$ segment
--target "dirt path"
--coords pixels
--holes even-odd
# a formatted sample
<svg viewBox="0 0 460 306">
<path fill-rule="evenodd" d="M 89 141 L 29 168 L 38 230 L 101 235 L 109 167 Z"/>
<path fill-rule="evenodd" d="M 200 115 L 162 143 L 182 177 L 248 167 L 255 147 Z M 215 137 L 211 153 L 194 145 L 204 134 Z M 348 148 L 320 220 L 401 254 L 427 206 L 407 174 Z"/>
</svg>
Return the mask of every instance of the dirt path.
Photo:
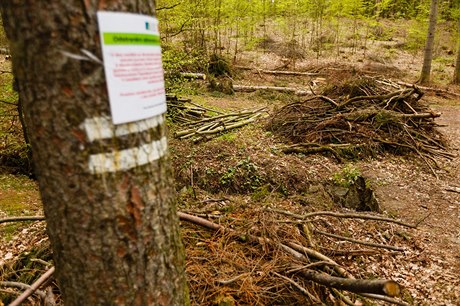
<svg viewBox="0 0 460 306">
<path fill-rule="evenodd" d="M 401 263 L 389 276 L 400 280 L 406 285 L 415 299 L 415 304 L 430 305 L 460 305 L 460 283 L 459 279 L 460 263 L 460 193 L 448 191 L 447 187 L 460 187 L 460 155 L 452 160 L 439 162 L 442 168 L 437 179 L 426 168 L 421 161 L 392 158 L 360 165 L 364 173 L 375 181 L 377 186 L 376 193 L 383 207 L 388 213 L 396 215 L 406 220 L 414 222 L 424 219 L 418 230 L 414 232 L 412 237 L 416 243 L 415 252 L 409 256 L 408 262 Z M 443 114 L 437 123 L 447 126 L 440 128 L 449 141 L 452 151 L 460 154 L 460 101 L 445 101 L 432 107 Z"/>
</svg>

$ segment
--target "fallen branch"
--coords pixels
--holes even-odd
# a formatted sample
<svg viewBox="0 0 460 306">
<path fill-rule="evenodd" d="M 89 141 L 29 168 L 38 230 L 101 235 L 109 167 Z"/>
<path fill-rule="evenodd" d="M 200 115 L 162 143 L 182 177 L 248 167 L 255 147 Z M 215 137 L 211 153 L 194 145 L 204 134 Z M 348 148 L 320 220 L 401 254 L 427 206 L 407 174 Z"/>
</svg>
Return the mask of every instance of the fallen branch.
<svg viewBox="0 0 460 306">
<path fill-rule="evenodd" d="M 31 295 L 44 283 L 52 276 L 55 271 L 55 267 L 51 267 L 50 269 L 41 276 L 28 288 L 9 305 L 10 306 L 18 306 L 20 305 Z"/>
<path fill-rule="evenodd" d="M 188 79 L 197 79 L 206 80 L 206 74 L 202 73 L 197 73 L 185 72 L 181 72 L 180 75 L 185 78 Z"/>
<path fill-rule="evenodd" d="M 0 286 L 5 287 L 15 288 L 23 290 L 27 290 L 31 288 L 31 286 L 27 284 L 19 282 L 5 281 L 0 281 Z M 41 298 L 44 299 L 46 295 L 43 291 L 37 290 L 33 293 L 35 294 Z"/>
<path fill-rule="evenodd" d="M 315 72 L 311 72 L 291 71 L 271 70 L 267 70 L 254 68 L 243 66 L 234 66 L 235 68 L 243 70 L 252 70 L 257 73 L 261 73 L 277 75 L 287 75 L 306 76 L 317 76 L 321 74 L 319 73 Z"/>
<path fill-rule="evenodd" d="M 285 280 L 291 284 L 295 287 L 302 293 L 312 300 L 314 303 L 324 305 L 318 298 L 314 296 L 310 293 L 304 288 L 299 284 L 293 280 L 287 277 L 276 272 L 270 272 L 276 276 Z"/>
<path fill-rule="evenodd" d="M 347 237 L 330 233 L 325 232 L 318 230 L 314 230 L 314 232 L 325 236 L 350 242 L 362 245 L 364 245 L 372 247 L 386 249 L 396 251 L 401 251 L 399 252 L 405 251 L 405 249 L 400 247 L 388 245 L 374 243 L 362 241 Z"/>
<path fill-rule="evenodd" d="M 387 295 L 391 297 L 399 296 L 401 292 L 401 288 L 399 284 L 390 280 L 371 280 L 355 279 L 332 276 L 325 273 L 319 272 L 312 270 L 303 270 L 298 273 L 307 279 L 328 287 L 330 287 L 355 293 L 369 293 L 381 295 Z"/>
<path fill-rule="evenodd" d="M 310 91 L 302 90 L 297 88 L 287 87 L 265 86 L 255 86 L 237 85 L 233 85 L 233 90 L 237 92 L 252 92 L 258 90 L 269 90 L 287 93 L 292 93 L 296 95 L 301 96 L 309 95 L 314 94 Z"/>
<path fill-rule="evenodd" d="M 460 97 L 460 94 L 458 93 L 452 92 L 447 90 L 429 87 L 416 85 L 414 84 L 398 81 L 397 84 L 402 85 L 408 87 L 416 87 L 423 90 L 437 93 L 441 93 L 450 95 L 458 97 Z"/>
<path fill-rule="evenodd" d="M 449 186 L 444 189 L 447 191 L 453 192 L 457 193 L 460 193 L 460 187 L 450 186 Z"/>
<path fill-rule="evenodd" d="M 367 293 L 369 294 L 361 293 L 360 294 L 361 296 L 369 298 L 374 299 L 385 301 L 392 304 L 400 306 L 410 306 L 410 304 L 406 303 L 407 302 L 397 300 L 393 298 L 382 295 L 373 294 Z"/>
<path fill-rule="evenodd" d="M 303 215 L 297 214 L 287 211 L 274 208 L 267 208 L 268 211 L 270 211 L 282 214 L 303 220 L 318 216 L 329 216 L 337 218 L 347 218 L 360 219 L 380 221 L 386 222 L 393 223 L 407 227 L 416 229 L 417 225 L 410 224 L 390 218 L 386 217 L 360 213 L 343 213 L 328 211 L 320 211 L 304 214 Z"/>
<path fill-rule="evenodd" d="M 0 219 L 0 224 L 3 223 L 14 222 L 33 221 L 44 221 L 46 217 L 42 216 L 23 216 L 21 217 L 11 217 Z"/>
</svg>

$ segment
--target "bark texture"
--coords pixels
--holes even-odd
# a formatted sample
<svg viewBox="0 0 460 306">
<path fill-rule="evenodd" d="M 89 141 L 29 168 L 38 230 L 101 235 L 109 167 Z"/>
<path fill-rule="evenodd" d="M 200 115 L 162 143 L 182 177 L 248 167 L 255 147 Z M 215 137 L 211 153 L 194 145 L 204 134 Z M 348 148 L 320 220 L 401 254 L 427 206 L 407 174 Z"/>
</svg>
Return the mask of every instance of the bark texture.
<svg viewBox="0 0 460 306">
<path fill-rule="evenodd" d="M 429 25 L 426 43 L 424 51 L 424 58 L 420 81 L 421 84 L 425 84 L 430 82 L 431 68 L 432 61 L 433 55 L 434 39 L 436 30 L 438 7 L 439 0 L 431 0 L 430 14 L 429 19 Z"/>
<path fill-rule="evenodd" d="M 153 15 L 154 8 L 150 1 L 126 0 L 115 1 L 73 0 L 46 1 L 20 0 L 8 0 L 0 3 L 4 26 L 10 41 L 14 69 L 18 82 L 31 144 L 51 242 L 53 248 L 57 279 L 66 305 L 188 305 L 184 267 L 184 254 L 173 197 L 174 193 L 170 163 L 167 154 L 159 159 L 144 165 L 137 165 L 126 170 L 92 175 L 89 169 L 89 156 L 95 154 L 117 152 L 157 141 L 166 136 L 164 120 L 158 120 L 160 124 L 139 132 L 117 136 L 116 127 L 109 127 L 115 136 L 91 141 L 83 125 L 86 119 L 110 116 L 103 66 L 91 61 L 76 60 L 65 53 L 81 54 L 81 48 L 101 58 L 96 10 L 136 12 Z"/>
</svg>

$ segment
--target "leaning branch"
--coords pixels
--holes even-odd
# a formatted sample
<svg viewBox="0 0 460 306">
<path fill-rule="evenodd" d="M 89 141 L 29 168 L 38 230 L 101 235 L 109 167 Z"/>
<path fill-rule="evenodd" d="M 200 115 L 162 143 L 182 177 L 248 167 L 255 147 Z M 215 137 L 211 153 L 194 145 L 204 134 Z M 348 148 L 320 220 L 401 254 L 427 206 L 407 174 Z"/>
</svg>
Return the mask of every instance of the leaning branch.
<svg viewBox="0 0 460 306">
<path fill-rule="evenodd" d="M 31 288 L 31 286 L 27 284 L 19 282 L 7 281 L 0 281 L 0 287 L 6 287 L 15 288 L 23 290 L 27 290 Z M 33 292 L 41 298 L 45 298 L 45 294 L 43 291 L 35 290 L 37 291 Z"/>
<path fill-rule="evenodd" d="M 52 267 L 46 272 L 19 296 L 8 306 L 18 306 L 20 305 L 31 295 L 52 276 L 55 271 L 55 267 Z"/>
</svg>

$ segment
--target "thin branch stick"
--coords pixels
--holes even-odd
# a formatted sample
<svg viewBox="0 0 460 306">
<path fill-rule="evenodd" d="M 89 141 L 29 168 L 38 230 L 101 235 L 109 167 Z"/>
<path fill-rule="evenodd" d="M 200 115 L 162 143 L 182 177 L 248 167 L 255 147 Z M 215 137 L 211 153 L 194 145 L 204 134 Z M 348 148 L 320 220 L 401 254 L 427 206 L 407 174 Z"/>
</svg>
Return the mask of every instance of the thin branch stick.
<svg viewBox="0 0 460 306">
<path fill-rule="evenodd" d="M 304 269 L 308 269 L 314 267 L 325 265 L 336 266 L 337 264 L 329 262 L 330 261 L 318 261 L 304 266 L 302 266 L 288 270 L 288 271 L 285 272 L 289 274 L 291 273 L 299 271 Z"/>
<path fill-rule="evenodd" d="M 27 290 L 31 288 L 31 286 L 27 284 L 19 282 L 5 281 L 1 281 L 0 284 L 0 286 L 5 287 L 17 288 L 18 289 Z M 37 290 L 34 293 L 43 299 L 46 295 L 43 291 Z"/>
<path fill-rule="evenodd" d="M 271 273 L 280 278 L 284 279 L 295 287 L 302 293 L 312 300 L 314 303 L 324 305 L 321 301 L 317 300 L 319 299 L 313 295 L 304 288 L 299 284 L 293 280 L 276 272 L 271 272 Z"/>
<path fill-rule="evenodd" d="M 394 219 L 381 216 L 372 215 L 368 214 L 354 213 L 343 213 L 328 211 L 320 211 L 304 214 L 303 215 L 297 214 L 287 211 L 274 208 L 267 208 L 268 211 L 276 212 L 282 214 L 303 220 L 317 216 L 329 216 L 337 218 L 348 218 L 365 219 L 378 221 L 382 221 L 396 224 L 411 228 L 415 228 L 418 226 L 399 221 Z"/>
<path fill-rule="evenodd" d="M 46 217 L 42 216 L 23 216 L 21 217 L 10 217 L 2 219 L 0 219 L 0 224 L 3 223 L 13 222 L 32 221 L 44 221 Z"/>
<path fill-rule="evenodd" d="M 349 297 L 346 296 L 342 293 L 336 289 L 334 288 L 332 288 L 332 291 L 340 297 L 343 301 L 344 302 L 348 305 L 351 306 L 355 306 L 355 303 L 352 302 Z"/>
<path fill-rule="evenodd" d="M 316 258 L 316 259 L 330 263 L 333 267 L 333 268 L 339 275 L 350 278 L 354 278 L 355 277 L 348 272 L 336 262 L 332 259 L 323 254 L 318 252 L 314 250 L 292 242 L 287 242 L 286 245 L 300 253 Z"/>
<path fill-rule="evenodd" d="M 207 228 L 212 230 L 221 231 L 236 235 L 240 235 L 235 230 L 231 229 L 225 227 L 199 217 L 188 214 L 182 212 L 178 212 L 178 217 L 179 215 L 180 220 L 188 221 L 193 223 Z M 250 241 L 261 244 L 271 243 L 280 248 L 291 255 L 295 258 L 299 260 L 303 261 L 307 258 L 303 254 L 296 250 L 291 247 L 284 244 L 278 243 L 268 238 L 264 238 L 246 234 L 244 236 Z"/>
<path fill-rule="evenodd" d="M 39 258 L 34 258 L 29 260 L 32 262 L 37 262 L 42 264 L 46 266 L 50 266 L 53 264 Z"/>
<path fill-rule="evenodd" d="M 369 294 L 364 293 L 360 293 L 361 296 L 369 298 L 374 299 L 385 301 L 389 303 L 394 304 L 400 306 L 409 306 L 411 305 L 403 301 L 399 301 L 393 298 L 387 296 L 374 294 L 368 293 Z"/>
<path fill-rule="evenodd" d="M 238 275 L 237 276 L 232 278 L 228 280 L 218 280 L 217 282 L 222 285 L 227 285 L 232 283 L 240 279 L 241 278 L 251 274 L 252 273 L 248 272 L 246 273 L 245 273 Z"/>
<path fill-rule="evenodd" d="M 362 241 L 351 238 L 321 231 L 319 230 L 314 230 L 314 232 L 319 234 L 333 238 L 351 242 L 358 244 L 374 247 L 396 251 L 405 251 L 405 248 L 403 248 L 395 246 L 380 244 Z"/>
<path fill-rule="evenodd" d="M 8 306 L 18 306 L 20 305 L 31 295 L 45 282 L 52 276 L 55 271 L 55 267 L 52 267 L 46 272 L 38 279 L 27 289 Z"/>
</svg>

